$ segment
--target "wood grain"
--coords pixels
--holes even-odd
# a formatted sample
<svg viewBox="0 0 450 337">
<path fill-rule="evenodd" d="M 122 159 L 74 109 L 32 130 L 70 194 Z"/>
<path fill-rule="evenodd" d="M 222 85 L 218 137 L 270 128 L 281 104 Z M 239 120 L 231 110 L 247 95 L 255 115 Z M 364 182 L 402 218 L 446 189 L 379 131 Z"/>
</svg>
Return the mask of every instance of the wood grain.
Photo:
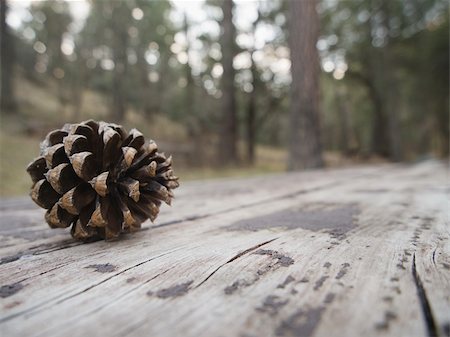
<svg viewBox="0 0 450 337">
<path fill-rule="evenodd" d="M 182 183 L 172 207 L 163 209 L 156 223 L 144 225 L 144 229 L 119 241 L 81 244 L 71 239 L 67 230 L 49 230 L 43 220 L 43 212 L 26 199 L 5 200 L 1 206 L 0 247 L 0 334 L 4 336 L 320 336 L 450 336 L 450 233 L 448 221 L 448 170 L 443 164 L 431 161 L 413 166 L 387 165 L 264 176 L 247 179 L 227 179 L 204 182 Z"/>
</svg>

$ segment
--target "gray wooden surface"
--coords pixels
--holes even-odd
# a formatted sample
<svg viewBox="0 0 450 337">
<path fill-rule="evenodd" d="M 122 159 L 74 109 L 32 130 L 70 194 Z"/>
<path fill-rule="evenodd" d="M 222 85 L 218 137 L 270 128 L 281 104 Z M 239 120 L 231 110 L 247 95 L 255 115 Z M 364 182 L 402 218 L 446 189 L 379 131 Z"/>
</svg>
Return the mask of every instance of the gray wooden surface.
<svg viewBox="0 0 450 337">
<path fill-rule="evenodd" d="M 50 230 L 43 220 L 43 212 L 25 198 L 2 200 L 0 208 L 0 335 L 5 336 L 237 336 L 450 336 L 450 237 L 447 168 L 439 162 L 426 162 L 412 166 L 387 165 L 264 176 L 247 179 L 228 179 L 204 182 L 182 183 L 172 207 L 163 208 L 157 222 L 144 224 L 144 229 L 117 242 L 100 242 L 82 244 L 71 239 L 68 230 Z"/>
</svg>

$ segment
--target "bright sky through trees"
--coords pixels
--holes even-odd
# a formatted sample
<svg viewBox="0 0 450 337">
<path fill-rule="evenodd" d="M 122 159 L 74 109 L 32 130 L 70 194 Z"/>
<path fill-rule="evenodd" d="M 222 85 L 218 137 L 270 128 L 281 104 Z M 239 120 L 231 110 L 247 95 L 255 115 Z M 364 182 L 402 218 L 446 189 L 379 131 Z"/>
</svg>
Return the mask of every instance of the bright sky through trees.
<svg viewBox="0 0 450 337">
<path fill-rule="evenodd" d="M 171 21 L 181 26 L 186 15 L 190 25 L 188 37 L 181 31 L 176 34 L 174 44 L 170 50 L 177 55 L 178 62 L 184 64 L 189 60 L 194 74 L 201 72 L 203 54 L 202 53 L 203 45 L 197 40 L 201 35 L 206 33 L 216 38 L 220 33 L 220 28 L 217 22 L 210 17 L 220 20 L 222 15 L 216 8 L 206 6 L 204 0 L 187 1 L 179 0 L 171 0 L 173 7 L 170 17 Z M 277 74 L 276 81 L 286 84 L 290 82 L 290 68 L 289 51 L 283 47 L 279 48 L 275 51 L 264 50 L 266 43 L 274 39 L 276 33 L 273 26 L 267 25 L 259 25 L 254 34 L 250 34 L 253 22 L 257 19 L 257 1 L 235 0 L 234 22 L 239 32 L 236 39 L 238 46 L 244 49 L 255 48 L 257 52 L 253 54 L 254 61 L 263 67 L 270 67 L 271 71 Z M 12 28 L 17 29 L 25 22 L 31 20 L 31 15 L 28 9 L 32 2 L 28 0 L 11 2 L 7 22 Z M 90 4 L 84 0 L 68 1 L 73 20 L 70 31 L 74 33 L 81 31 L 90 9 Z M 245 51 L 238 54 L 234 59 L 233 66 L 237 70 L 249 68 L 251 63 L 249 52 Z M 73 49 L 72 35 L 68 34 L 61 47 L 64 54 L 69 55 Z M 138 21 L 144 19 L 142 11 L 136 7 L 132 12 L 133 18 Z M 223 71 L 218 63 L 211 75 L 217 78 L 221 76 Z M 156 62 L 154 54 L 148 53 L 146 59 L 150 65 Z M 28 30 L 25 35 L 29 34 L 30 38 L 34 38 L 34 32 Z M 218 45 L 217 50 L 213 51 L 220 59 L 220 50 Z M 39 43 L 35 48 L 42 49 L 46 47 Z M 189 58 L 185 51 L 189 41 Z M 103 62 L 107 69 L 111 68 L 108 63 Z"/>
</svg>

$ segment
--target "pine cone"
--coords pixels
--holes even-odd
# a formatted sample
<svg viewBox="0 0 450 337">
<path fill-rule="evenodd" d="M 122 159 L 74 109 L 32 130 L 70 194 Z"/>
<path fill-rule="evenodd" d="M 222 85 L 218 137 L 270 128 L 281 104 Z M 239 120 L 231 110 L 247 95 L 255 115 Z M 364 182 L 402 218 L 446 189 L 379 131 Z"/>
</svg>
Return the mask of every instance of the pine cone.
<svg viewBox="0 0 450 337">
<path fill-rule="evenodd" d="M 117 238 L 120 233 L 133 231 L 140 228 L 141 224 L 149 218 L 154 221 L 158 214 L 161 200 L 170 205 L 173 194 L 172 189 L 179 187 L 178 178 L 173 175 L 171 158 L 157 152 L 157 145 L 153 140 L 145 141 L 144 136 L 134 128 L 128 134 L 123 126 L 90 120 L 77 124 L 67 124 L 61 129 L 50 132 L 42 143 L 40 156 L 28 165 L 27 170 L 34 182 L 30 196 L 36 204 L 47 209 L 45 219 L 51 228 L 64 228 L 72 225 L 71 233 L 74 238 L 87 241 L 103 238 L 107 240 Z"/>
</svg>

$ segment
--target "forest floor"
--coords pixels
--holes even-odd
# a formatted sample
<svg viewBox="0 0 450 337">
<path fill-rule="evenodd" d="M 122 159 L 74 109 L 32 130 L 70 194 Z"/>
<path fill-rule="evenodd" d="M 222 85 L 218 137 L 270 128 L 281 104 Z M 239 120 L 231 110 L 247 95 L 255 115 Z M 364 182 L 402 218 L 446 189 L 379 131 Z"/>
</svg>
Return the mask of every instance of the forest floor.
<svg viewBox="0 0 450 337">
<path fill-rule="evenodd" d="M 28 194 L 31 184 L 31 180 L 25 170 L 26 166 L 39 154 L 39 144 L 42 138 L 11 132 L 2 126 L 0 130 L 0 197 L 18 196 Z M 182 181 L 212 178 L 240 176 L 245 177 L 260 174 L 280 172 L 285 171 L 286 152 L 281 149 L 262 147 L 257 147 L 257 162 L 252 166 L 247 165 L 217 169 L 212 167 L 189 167 L 185 164 L 177 165 L 175 160 L 175 173 Z"/>
<path fill-rule="evenodd" d="M 0 123 L 0 197 L 20 196 L 29 193 L 30 180 L 25 170 L 28 163 L 39 154 L 39 144 L 49 131 L 60 127 L 67 122 L 74 122 L 73 106 L 68 104 L 64 107 L 58 99 L 58 88 L 55 82 L 49 81 L 31 81 L 19 75 L 15 83 L 18 108 L 16 112 L 12 113 L 2 112 Z M 230 177 L 246 177 L 254 175 L 286 171 L 287 152 L 284 148 L 257 145 L 255 163 L 251 166 L 244 162 L 239 166 L 219 168 L 210 166 L 193 167 L 186 159 L 193 154 L 192 147 L 183 152 L 177 153 L 179 149 L 190 143 L 185 127 L 161 114 L 154 116 L 150 122 L 142 114 L 132 109 L 128 109 L 123 125 L 128 129 L 138 125 L 139 130 L 149 137 L 156 140 L 162 149 L 174 154 L 175 171 L 182 181 L 211 178 Z M 99 120 L 107 120 L 109 103 L 106 97 L 93 91 L 84 91 L 79 118 L 83 120 L 91 118 Z M 325 153 L 326 167 L 348 166 L 361 163 L 361 160 L 345 158 L 335 153 Z M 239 149 L 244 159 L 245 142 L 239 142 Z M 207 153 L 215 153 L 210 143 L 209 148 L 203 150 Z M 212 158 L 207 158 L 204 162 L 208 162 Z M 376 158 L 370 162 L 379 162 Z"/>
</svg>

